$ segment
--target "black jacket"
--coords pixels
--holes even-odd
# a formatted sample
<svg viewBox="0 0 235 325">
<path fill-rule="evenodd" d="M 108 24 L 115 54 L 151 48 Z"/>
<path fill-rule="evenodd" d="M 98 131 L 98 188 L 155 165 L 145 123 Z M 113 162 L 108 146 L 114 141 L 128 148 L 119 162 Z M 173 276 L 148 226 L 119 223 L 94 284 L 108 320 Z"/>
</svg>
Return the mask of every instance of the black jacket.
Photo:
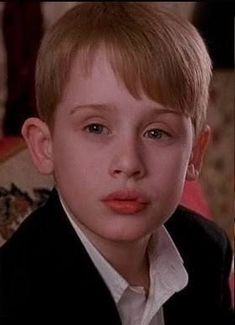
<svg viewBox="0 0 235 325">
<path fill-rule="evenodd" d="M 117 325 L 121 323 L 114 301 L 107 287 L 99 274 L 65 214 L 61 205 L 56 191 L 54 190 L 46 204 L 31 214 L 21 225 L 8 242 L 4 244 L 0 250 L 0 325 L 17 324 L 52 324 L 63 323 L 67 325 L 73 324 L 92 325 Z M 230 293 L 228 283 L 228 278 L 231 266 L 232 253 L 230 245 L 226 236 L 215 224 L 194 213 L 182 207 L 180 206 L 167 222 L 166 226 L 172 237 L 182 257 L 189 276 L 189 283 L 183 290 L 177 293 L 164 304 L 164 311 L 165 325 L 197 325 L 228 325 L 232 324 L 232 315 Z"/>
</svg>

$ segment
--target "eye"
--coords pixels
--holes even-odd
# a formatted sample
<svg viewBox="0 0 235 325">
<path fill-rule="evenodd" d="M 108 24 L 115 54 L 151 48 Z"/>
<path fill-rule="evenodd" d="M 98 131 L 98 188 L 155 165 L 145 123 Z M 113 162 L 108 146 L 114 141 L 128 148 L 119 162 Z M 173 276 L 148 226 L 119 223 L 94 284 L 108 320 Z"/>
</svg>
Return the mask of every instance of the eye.
<svg viewBox="0 0 235 325">
<path fill-rule="evenodd" d="M 154 140 L 162 139 L 164 137 L 171 137 L 171 135 L 167 132 L 160 129 L 151 129 L 153 130 L 149 130 L 145 132 L 144 136 Z"/>
<path fill-rule="evenodd" d="M 99 134 L 97 135 L 102 134 L 108 134 L 108 129 L 104 126 L 101 124 L 97 123 L 93 123 L 85 127 L 85 130 L 90 133 Z"/>
</svg>

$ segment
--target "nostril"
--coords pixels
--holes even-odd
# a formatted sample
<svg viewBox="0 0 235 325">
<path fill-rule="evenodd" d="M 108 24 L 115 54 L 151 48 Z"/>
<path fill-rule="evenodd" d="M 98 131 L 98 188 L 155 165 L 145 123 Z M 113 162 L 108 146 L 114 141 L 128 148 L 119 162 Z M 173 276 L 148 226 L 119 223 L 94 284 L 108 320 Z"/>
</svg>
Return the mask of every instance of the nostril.
<svg viewBox="0 0 235 325">
<path fill-rule="evenodd" d="M 114 174 L 121 174 L 122 173 L 121 170 L 114 170 Z"/>
<path fill-rule="evenodd" d="M 140 174 L 142 173 L 138 170 L 134 171 L 135 170 L 125 170 L 117 169 L 113 171 L 113 175 L 120 175 L 122 174 L 127 176 L 128 177 L 134 177 L 139 175 Z"/>
</svg>

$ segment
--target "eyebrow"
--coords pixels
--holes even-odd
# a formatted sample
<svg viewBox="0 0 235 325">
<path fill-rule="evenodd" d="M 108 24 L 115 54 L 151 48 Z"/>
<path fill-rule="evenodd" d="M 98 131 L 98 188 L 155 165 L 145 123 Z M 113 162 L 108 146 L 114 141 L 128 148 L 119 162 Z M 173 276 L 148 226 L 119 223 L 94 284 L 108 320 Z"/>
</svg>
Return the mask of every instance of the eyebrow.
<svg viewBox="0 0 235 325">
<path fill-rule="evenodd" d="M 114 110 L 114 106 L 105 104 L 83 104 L 85 105 L 81 104 L 83 105 L 77 105 L 70 110 L 70 115 L 71 115 L 77 112 L 78 111 L 86 109 L 90 109 L 106 111 Z"/>
<path fill-rule="evenodd" d="M 77 105 L 71 109 L 69 114 L 72 115 L 78 111 L 84 110 L 87 109 L 97 110 L 106 111 L 113 111 L 115 110 L 115 106 L 110 104 L 80 104 L 82 105 Z M 152 110 L 152 114 L 156 114 L 160 115 L 165 114 L 173 114 L 180 115 L 181 113 L 181 112 L 176 110 L 176 109 L 165 107 L 161 105 L 157 104 L 159 105 L 148 107 Z"/>
</svg>

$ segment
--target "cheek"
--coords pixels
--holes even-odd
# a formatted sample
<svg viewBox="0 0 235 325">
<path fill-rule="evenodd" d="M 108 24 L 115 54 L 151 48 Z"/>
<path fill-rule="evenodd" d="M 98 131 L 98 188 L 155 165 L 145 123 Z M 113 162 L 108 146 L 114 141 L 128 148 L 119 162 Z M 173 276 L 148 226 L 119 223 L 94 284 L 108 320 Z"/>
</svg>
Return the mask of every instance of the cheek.
<svg viewBox="0 0 235 325">
<path fill-rule="evenodd" d="M 152 155 L 152 164 L 151 162 L 152 168 L 156 166 L 160 170 L 165 171 L 171 174 L 172 173 L 178 172 L 186 169 L 187 167 L 191 152 L 190 146 L 185 146 L 181 145 L 181 146 L 170 147 L 158 152 L 159 153 L 153 154 Z M 156 168 L 153 169 L 156 170 Z"/>
<path fill-rule="evenodd" d="M 180 193 L 183 189 L 184 184 L 187 170 L 188 163 L 190 155 L 190 149 L 186 150 L 180 147 L 173 150 L 174 149 L 167 150 L 163 153 L 157 156 L 153 157 L 151 164 L 151 173 L 152 177 L 150 177 L 152 186 L 154 192 L 164 197 L 164 193 L 169 193 L 169 195 L 173 195 L 175 193 Z"/>
<path fill-rule="evenodd" d="M 56 144 L 54 148 L 54 162 L 55 177 L 57 182 L 63 182 L 62 186 L 71 185 L 77 189 L 83 188 L 84 190 L 88 186 L 100 186 L 100 182 L 104 177 L 103 173 L 104 165 L 104 158 L 97 154 L 94 154 L 94 151 L 91 152 L 87 146 L 82 145 L 77 142 L 68 140 L 66 141 L 62 141 Z"/>
</svg>

